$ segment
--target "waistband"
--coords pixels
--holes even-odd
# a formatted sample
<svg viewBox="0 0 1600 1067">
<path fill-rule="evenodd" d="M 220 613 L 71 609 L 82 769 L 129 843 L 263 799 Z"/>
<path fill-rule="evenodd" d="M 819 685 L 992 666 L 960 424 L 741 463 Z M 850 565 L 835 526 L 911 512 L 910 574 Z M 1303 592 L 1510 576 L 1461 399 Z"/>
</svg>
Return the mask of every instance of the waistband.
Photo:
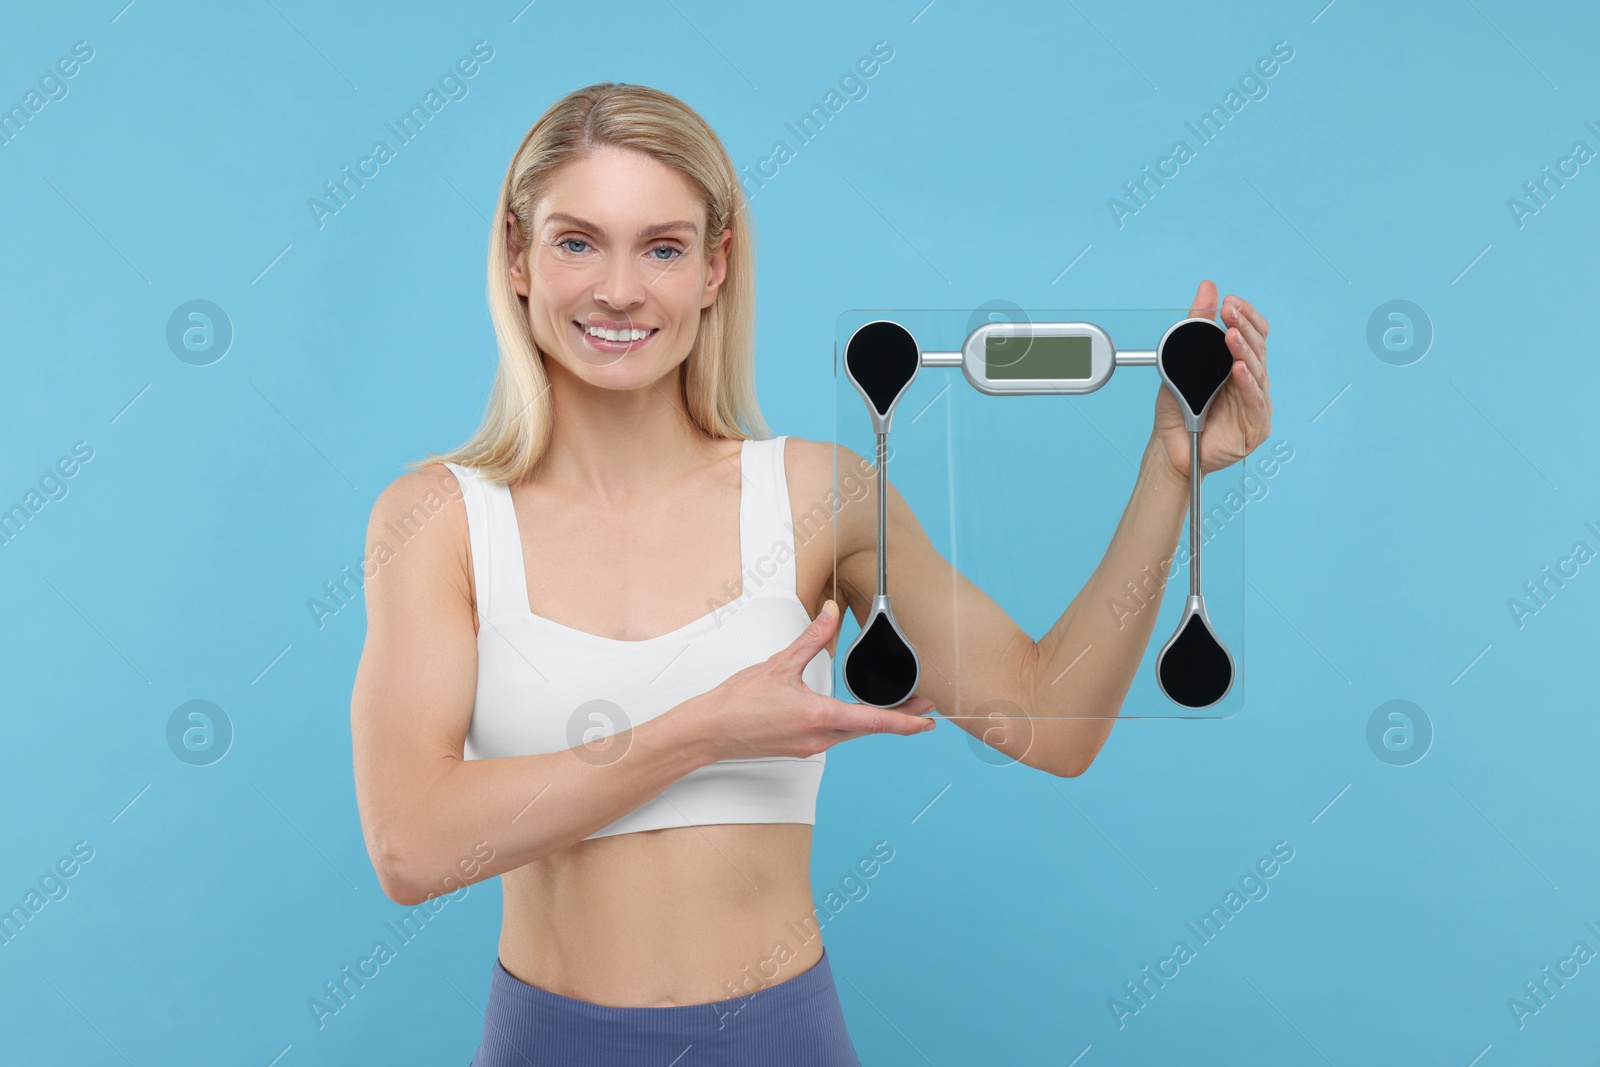
<svg viewBox="0 0 1600 1067">
<path fill-rule="evenodd" d="M 489 999 L 505 1001 L 521 1018 L 534 1020 L 556 1029 L 602 1028 L 660 1037 L 708 1038 L 739 1027 L 741 1018 L 748 1020 L 753 1014 L 767 1016 L 767 1025 L 771 1025 L 773 1016 L 838 998 L 825 947 L 817 963 L 803 972 L 745 995 L 702 1004 L 637 1007 L 605 1006 L 559 994 L 525 982 L 510 974 L 497 956 L 494 965 Z"/>
</svg>

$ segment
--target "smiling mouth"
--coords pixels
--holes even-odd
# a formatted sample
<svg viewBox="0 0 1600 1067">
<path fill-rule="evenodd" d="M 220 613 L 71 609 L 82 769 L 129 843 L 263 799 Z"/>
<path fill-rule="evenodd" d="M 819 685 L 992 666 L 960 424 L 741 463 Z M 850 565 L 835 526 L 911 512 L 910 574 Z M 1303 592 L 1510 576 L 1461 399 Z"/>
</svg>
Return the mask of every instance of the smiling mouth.
<svg viewBox="0 0 1600 1067">
<path fill-rule="evenodd" d="M 614 339 L 595 335 L 587 325 L 574 321 L 573 326 L 578 329 L 585 344 L 592 349 L 605 352 L 618 353 L 634 351 L 648 342 L 659 332 L 659 328 L 607 331 L 613 335 Z"/>
</svg>

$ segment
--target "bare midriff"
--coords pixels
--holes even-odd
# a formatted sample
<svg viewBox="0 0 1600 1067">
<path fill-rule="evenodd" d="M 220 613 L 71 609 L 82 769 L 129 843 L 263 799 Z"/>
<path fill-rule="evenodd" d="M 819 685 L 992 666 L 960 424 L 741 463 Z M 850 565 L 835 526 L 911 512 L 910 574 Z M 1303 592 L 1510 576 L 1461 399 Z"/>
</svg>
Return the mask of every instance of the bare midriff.
<svg viewBox="0 0 1600 1067">
<path fill-rule="evenodd" d="M 586 841 L 502 874 L 504 913 L 499 949 L 501 963 L 514 978 L 545 990 L 603 1006 L 640 1007 L 700 1004 L 744 996 L 802 973 L 819 962 L 823 947 L 808 875 L 813 826 L 801 823 L 704 825 L 620 834 Z"/>
</svg>

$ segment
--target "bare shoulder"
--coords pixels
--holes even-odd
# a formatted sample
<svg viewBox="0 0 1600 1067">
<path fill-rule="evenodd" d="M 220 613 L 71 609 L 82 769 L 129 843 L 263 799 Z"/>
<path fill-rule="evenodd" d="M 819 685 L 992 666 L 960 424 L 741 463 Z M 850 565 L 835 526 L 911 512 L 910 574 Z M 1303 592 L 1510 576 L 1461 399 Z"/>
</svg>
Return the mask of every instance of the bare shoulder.
<svg viewBox="0 0 1600 1067">
<path fill-rule="evenodd" d="M 435 462 L 401 475 L 392 481 L 379 495 L 372 509 L 369 531 L 387 532 L 397 538 L 402 532 L 413 535 L 425 533 L 428 527 L 448 526 L 452 524 L 464 532 L 466 522 L 465 507 L 448 505 L 462 500 L 462 489 L 456 476 L 445 464 Z M 417 524 L 402 528 L 402 522 Z"/>
<path fill-rule="evenodd" d="M 810 537 L 822 532 L 835 539 L 837 558 L 841 560 L 875 543 L 875 503 L 870 499 L 875 490 L 873 465 L 847 446 L 833 442 L 790 437 L 786 448 L 785 467 L 790 493 L 796 535 Z"/>
<path fill-rule="evenodd" d="M 818 485 L 831 484 L 834 459 L 834 446 L 832 442 L 818 441 L 792 436 L 788 436 L 785 451 L 785 472 L 793 494 L 799 495 L 798 491 L 803 487 L 808 490 Z"/>
<path fill-rule="evenodd" d="M 466 511 L 462 501 L 462 488 L 454 473 L 445 464 L 435 462 L 398 476 L 379 494 L 370 514 L 366 547 L 371 577 L 392 577 L 399 581 L 373 583 L 380 590 L 392 584 L 415 588 L 430 579 L 446 581 L 472 601 L 470 553 Z"/>
</svg>

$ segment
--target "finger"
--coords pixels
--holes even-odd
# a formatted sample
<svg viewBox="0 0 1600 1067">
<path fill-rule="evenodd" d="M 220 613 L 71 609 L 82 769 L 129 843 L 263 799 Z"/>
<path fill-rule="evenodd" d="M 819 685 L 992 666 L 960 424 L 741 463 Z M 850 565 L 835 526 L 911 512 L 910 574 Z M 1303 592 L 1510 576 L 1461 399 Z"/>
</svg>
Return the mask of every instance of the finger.
<svg viewBox="0 0 1600 1067">
<path fill-rule="evenodd" d="M 1261 337 L 1265 338 L 1269 331 L 1269 325 L 1266 319 L 1246 300 L 1235 295 L 1234 299 L 1239 305 L 1244 314 L 1250 321 Z"/>
<path fill-rule="evenodd" d="M 1258 410 L 1252 447 L 1263 442 L 1271 431 L 1271 420 L 1273 407 L 1270 389 L 1263 385 L 1258 388 L 1261 395 L 1261 406 Z"/>
<path fill-rule="evenodd" d="M 1205 279 L 1200 284 L 1197 290 L 1189 312 L 1189 318 L 1199 318 L 1214 319 L 1218 310 L 1217 301 L 1217 290 L 1215 285 L 1210 279 Z"/>
<path fill-rule="evenodd" d="M 921 733 L 935 728 L 935 720 L 925 716 L 905 713 L 894 709 L 878 709 L 866 710 L 866 705 L 845 705 L 850 711 L 848 720 L 844 725 L 846 729 L 868 733 L 892 733 L 907 736 Z"/>
<path fill-rule="evenodd" d="M 1257 327 L 1254 322 L 1244 310 L 1244 303 L 1239 298 L 1230 296 L 1224 300 L 1224 320 L 1242 333 L 1259 359 L 1264 365 L 1266 350 L 1265 336 Z"/>
<path fill-rule="evenodd" d="M 933 719 L 919 712 L 932 709 L 932 702 L 925 697 L 914 696 L 901 704 L 890 708 L 842 701 L 831 697 L 820 698 L 825 702 L 828 729 L 860 736 L 869 733 L 895 733 L 909 735 L 933 728 Z"/>
<path fill-rule="evenodd" d="M 773 657 L 780 667 L 797 675 L 803 671 L 819 651 L 826 647 L 838 630 L 841 620 L 841 612 L 836 602 L 829 598 L 817 616 L 795 639 L 788 647 Z"/>
<path fill-rule="evenodd" d="M 1227 331 L 1226 338 L 1229 348 L 1246 366 L 1256 381 L 1265 387 L 1266 383 L 1266 369 L 1261 355 L 1252 345 L 1243 331 L 1236 327 Z"/>
<path fill-rule="evenodd" d="M 1267 436 L 1270 419 L 1270 398 L 1253 374 L 1247 370 L 1246 372 L 1234 372 L 1234 379 L 1241 394 L 1239 398 L 1245 417 L 1253 432 L 1247 432 L 1247 446 L 1252 448 Z"/>
<path fill-rule="evenodd" d="M 1223 320 L 1241 331 L 1253 351 L 1260 369 L 1260 378 L 1264 388 L 1270 388 L 1270 381 L 1266 365 L 1267 347 L 1265 335 L 1261 333 L 1244 309 L 1246 303 L 1236 296 L 1230 295 L 1223 300 Z"/>
<path fill-rule="evenodd" d="M 920 716 L 934 710 L 934 702 L 928 697 L 919 694 L 915 694 L 899 705 L 893 706 L 892 710 L 905 714 Z"/>
</svg>

